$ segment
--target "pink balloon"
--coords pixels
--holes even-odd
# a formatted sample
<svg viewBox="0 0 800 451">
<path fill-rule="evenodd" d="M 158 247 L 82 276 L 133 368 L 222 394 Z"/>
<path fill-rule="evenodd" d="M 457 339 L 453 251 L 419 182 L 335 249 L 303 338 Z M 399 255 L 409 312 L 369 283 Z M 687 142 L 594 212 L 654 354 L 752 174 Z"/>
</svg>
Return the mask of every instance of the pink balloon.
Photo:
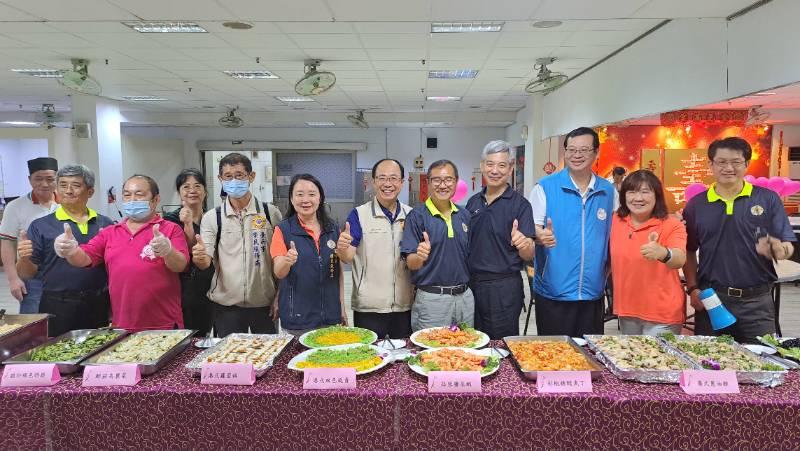
<svg viewBox="0 0 800 451">
<path fill-rule="evenodd" d="M 705 191 L 706 191 L 706 186 L 701 183 L 692 183 L 685 188 L 685 197 L 687 202 L 692 198 L 697 195 Z"/>
<path fill-rule="evenodd" d="M 758 177 L 751 183 L 754 185 L 759 186 L 765 188 L 769 188 L 769 181 L 770 180 L 765 177 Z"/>
<path fill-rule="evenodd" d="M 466 196 L 468 192 L 468 187 L 465 181 L 459 179 L 457 185 L 455 193 L 452 199 L 453 202 L 458 202 Z"/>
<path fill-rule="evenodd" d="M 786 182 L 783 177 L 770 177 L 768 184 L 768 188 L 776 193 L 780 196 L 784 187 Z"/>
<path fill-rule="evenodd" d="M 786 183 L 784 187 L 781 195 L 783 196 L 787 196 L 800 192 L 800 182 L 792 180 L 791 180 L 787 183 Z"/>
<path fill-rule="evenodd" d="M 752 175 L 749 174 L 744 176 L 744 180 L 751 184 L 753 184 L 756 179 L 753 175 Z"/>
</svg>

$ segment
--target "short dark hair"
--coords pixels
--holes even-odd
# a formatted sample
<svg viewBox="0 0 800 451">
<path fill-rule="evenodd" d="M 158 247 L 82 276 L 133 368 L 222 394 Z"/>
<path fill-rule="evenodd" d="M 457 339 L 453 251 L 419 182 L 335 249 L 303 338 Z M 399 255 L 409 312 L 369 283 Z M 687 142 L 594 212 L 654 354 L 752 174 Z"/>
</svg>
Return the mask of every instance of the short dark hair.
<svg viewBox="0 0 800 451">
<path fill-rule="evenodd" d="M 234 152 L 226 155 L 220 160 L 219 165 L 219 174 L 221 175 L 223 171 L 223 167 L 227 165 L 231 166 L 235 166 L 239 164 L 244 165 L 245 169 L 248 173 L 252 172 L 252 163 L 250 159 L 246 156 L 240 153 Z"/>
<path fill-rule="evenodd" d="M 446 159 L 441 159 L 431 163 L 427 171 L 427 178 L 430 178 L 433 170 L 434 169 L 448 165 L 449 165 L 453 168 L 456 179 L 459 178 L 457 166 L 451 161 Z"/>
<path fill-rule="evenodd" d="M 192 177 L 206 189 L 207 189 L 206 181 L 204 176 L 199 169 L 190 168 L 182 170 L 176 178 L 176 190 L 180 191 L 180 187 L 187 181 L 189 177 Z"/>
<path fill-rule="evenodd" d="M 620 175 L 625 175 L 626 171 L 627 170 L 623 167 L 616 166 L 618 167 L 614 167 L 612 171 L 613 175 L 622 176 Z"/>
<path fill-rule="evenodd" d="M 620 200 L 620 204 L 617 213 L 620 218 L 624 218 L 631 213 L 627 205 L 626 196 L 627 192 L 636 190 L 646 184 L 655 194 L 655 205 L 651 216 L 662 220 L 668 215 L 668 211 L 662 184 L 660 180 L 649 170 L 642 169 L 633 172 L 624 179 L 621 185 L 619 194 Z"/>
<path fill-rule="evenodd" d="M 715 140 L 709 145 L 708 152 L 708 159 L 712 160 L 716 157 L 717 150 L 723 148 L 741 152 L 743 157 L 746 161 L 750 161 L 752 156 L 752 149 L 749 143 L 744 139 L 737 137 L 727 137 L 727 138 Z"/>
<path fill-rule="evenodd" d="M 301 173 L 293 176 L 290 182 L 289 191 L 289 195 L 290 197 L 286 217 L 296 216 L 297 213 L 291 201 L 291 199 L 295 185 L 301 180 L 309 181 L 315 185 L 319 191 L 320 195 L 320 202 L 316 214 L 317 219 L 323 229 L 324 228 L 334 224 L 333 220 L 329 216 L 326 209 L 324 189 L 320 181 L 313 175 L 306 173 Z"/>
<path fill-rule="evenodd" d="M 132 179 L 137 178 L 144 179 L 148 184 L 151 191 L 152 196 L 154 197 L 159 194 L 159 188 L 157 182 L 151 177 L 146 175 L 140 174 L 135 174 L 126 179 L 125 184 Z"/>
<path fill-rule="evenodd" d="M 382 163 L 387 161 L 391 161 L 396 163 L 399 166 L 401 174 L 401 178 L 404 178 L 404 166 L 397 159 L 389 158 L 383 158 L 378 161 L 373 165 L 371 175 L 372 173 L 372 176 L 373 180 L 376 176 L 377 167 Z"/>
<path fill-rule="evenodd" d="M 588 135 L 592 136 L 593 140 L 593 149 L 595 150 L 599 149 L 600 144 L 599 135 L 593 129 L 586 127 L 579 127 L 569 132 L 565 137 L 564 144 L 564 148 L 566 149 L 569 138 L 574 138 L 580 136 Z"/>
</svg>

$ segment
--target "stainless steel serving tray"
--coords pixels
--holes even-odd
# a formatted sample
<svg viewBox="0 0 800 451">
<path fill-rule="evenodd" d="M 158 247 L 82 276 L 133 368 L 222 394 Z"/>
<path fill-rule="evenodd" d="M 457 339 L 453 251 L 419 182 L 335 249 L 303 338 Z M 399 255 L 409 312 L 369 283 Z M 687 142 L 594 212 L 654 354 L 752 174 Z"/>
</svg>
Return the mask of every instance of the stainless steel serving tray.
<svg viewBox="0 0 800 451">
<path fill-rule="evenodd" d="M 598 379 L 603 370 L 603 368 L 596 359 L 580 346 L 573 341 L 571 337 L 565 335 L 563 336 L 509 336 L 502 338 L 510 352 L 508 345 L 509 341 L 520 341 L 539 342 L 546 341 L 565 342 L 569 345 L 584 357 L 592 368 L 590 371 L 592 380 Z M 525 378 L 532 380 L 536 380 L 538 371 L 526 371 L 517 359 L 512 351 L 511 354 L 516 365 Z"/>
<path fill-rule="evenodd" d="M 736 350 L 753 357 L 764 364 L 770 364 L 782 366 L 785 370 L 777 371 L 770 371 L 766 370 L 760 371 L 736 371 L 737 379 L 739 383 L 746 384 L 757 384 L 769 387 L 774 387 L 783 383 L 785 375 L 788 371 L 785 365 L 780 364 L 776 361 L 764 359 L 746 348 L 740 344 L 735 342 L 731 344 Z M 674 336 L 677 341 L 694 341 L 698 342 L 715 340 L 719 337 L 705 336 Z M 693 357 L 668 341 L 661 338 L 665 345 L 683 354 L 691 361 L 702 368 L 702 364 Z"/>
<path fill-rule="evenodd" d="M 274 363 L 291 343 L 295 337 L 288 334 L 253 334 L 236 333 L 228 335 L 224 338 L 216 345 L 203 351 L 184 366 L 195 376 L 200 376 L 202 366 L 208 356 L 225 346 L 228 341 L 235 338 L 244 339 L 269 339 L 286 338 L 284 345 L 278 351 L 273 358 L 264 365 L 255 368 L 256 377 L 260 377 L 264 375 L 268 369 L 272 367 Z"/>
<path fill-rule="evenodd" d="M 123 329 L 82 329 L 68 332 L 51 339 L 40 345 L 18 354 L 2 363 L 7 364 L 38 364 L 49 363 L 56 364 L 61 374 L 66 374 L 73 373 L 81 369 L 80 362 L 89 357 L 117 343 L 127 335 L 127 331 Z M 34 361 L 30 360 L 32 353 L 37 349 L 67 339 L 74 339 L 108 333 L 113 331 L 119 335 L 116 338 L 90 352 L 75 359 L 67 361 L 50 362 L 44 361 Z"/>
<path fill-rule="evenodd" d="M 679 383 L 682 370 L 658 370 L 636 369 L 625 369 L 618 366 L 615 360 L 606 355 L 597 345 L 596 340 L 605 336 L 601 335 L 584 335 L 590 348 L 595 354 L 596 358 L 601 362 L 616 376 L 621 379 L 634 381 L 644 383 Z M 654 337 L 649 337 L 655 339 L 657 345 L 665 352 L 676 357 L 687 365 L 687 369 L 701 369 L 700 365 L 695 363 L 681 352 L 677 351 L 671 347 L 665 345 L 663 341 Z M 631 335 L 627 337 L 639 337 L 636 335 Z"/>
<path fill-rule="evenodd" d="M 18 324 L 23 326 L 19 328 L 0 335 L 0 361 L 7 359 L 21 352 L 39 345 L 47 341 L 48 329 L 48 314 L 8 314 L 3 317 L 4 324 Z"/>
<path fill-rule="evenodd" d="M 140 369 L 140 374 L 144 376 L 153 374 L 165 366 L 170 361 L 186 349 L 190 345 L 193 335 L 198 331 L 186 329 L 178 329 L 176 330 L 150 330 L 142 331 L 129 335 L 124 339 L 87 359 L 82 362 L 81 366 L 100 365 L 127 364 L 134 363 L 138 365 Z M 162 335 L 164 334 L 185 334 L 185 337 L 155 360 L 150 361 L 128 362 L 97 362 L 104 354 L 110 354 L 115 349 L 134 337 L 145 335 Z"/>
</svg>

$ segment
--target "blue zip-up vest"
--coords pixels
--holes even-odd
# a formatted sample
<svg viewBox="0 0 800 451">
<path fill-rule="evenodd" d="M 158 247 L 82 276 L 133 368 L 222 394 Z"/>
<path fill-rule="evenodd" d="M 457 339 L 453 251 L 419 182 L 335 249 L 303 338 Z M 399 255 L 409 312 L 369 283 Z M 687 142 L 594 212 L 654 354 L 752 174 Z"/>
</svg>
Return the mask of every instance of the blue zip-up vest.
<svg viewBox="0 0 800 451">
<path fill-rule="evenodd" d="M 329 246 L 329 243 L 337 243 L 339 232 L 335 224 L 329 224 L 322 230 L 320 238 L 320 248 L 318 252 L 313 239 L 300 225 L 295 215 L 284 220 L 279 224 L 287 249 L 290 248 L 290 243 L 294 241 L 298 254 L 298 259 L 286 277 L 280 281 L 279 308 L 281 326 L 286 329 L 298 330 L 311 329 L 341 323 L 341 307 L 339 299 L 340 262 L 334 251 L 336 246 Z"/>
<path fill-rule="evenodd" d="M 614 202 L 614 186 L 606 180 L 596 176 L 594 188 L 590 190 L 584 205 L 580 194 L 570 177 L 567 168 L 540 180 L 546 199 L 546 218 L 552 219 L 554 233 L 556 240 L 556 246 L 550 249 L 537 245 L 535 252 L 535 269 L 534 288 L 535 292 L 546 298 L 560 301 L 586 301 L 599 299 L 603 293 L 606 280 L 606 267 L 608 260 L 608 249 Z"/>
</svg>

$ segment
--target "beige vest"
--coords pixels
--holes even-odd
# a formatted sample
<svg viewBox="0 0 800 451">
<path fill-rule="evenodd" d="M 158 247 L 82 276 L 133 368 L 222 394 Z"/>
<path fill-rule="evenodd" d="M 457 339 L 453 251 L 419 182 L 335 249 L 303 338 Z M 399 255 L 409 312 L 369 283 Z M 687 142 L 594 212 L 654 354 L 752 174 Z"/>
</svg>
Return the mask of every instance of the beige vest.
<svg viewBox="0 0 800 451">
<path fill-rule="evenodd" d="M 412 208 L 400 202 L 400 212 L 394 223 L 389 222 L 375 199 L 356 208 L 362 231 L 362 237 L 354 257 L 352 273 L 353 280 L 352 307 L 354 311 L 378 313 L 402 312 L 410 310 L 413 299 L 413 287 L 410 280 L 410 273 L 401 257 L 400 246 L 406 215 Z"/>
</svg>

